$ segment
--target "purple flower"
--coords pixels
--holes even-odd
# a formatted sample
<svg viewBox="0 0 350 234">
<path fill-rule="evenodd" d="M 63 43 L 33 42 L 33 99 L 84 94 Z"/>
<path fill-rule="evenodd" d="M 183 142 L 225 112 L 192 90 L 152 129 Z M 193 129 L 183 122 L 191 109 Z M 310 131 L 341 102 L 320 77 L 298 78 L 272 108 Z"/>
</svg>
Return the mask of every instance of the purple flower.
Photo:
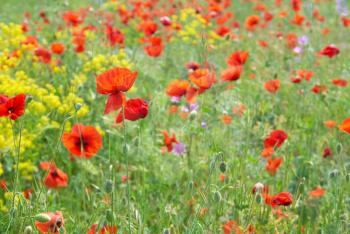
<svg viewBox="0 0 350 234">
<path fill-rule="evenodd" d="M 190 104 L 190 110 L 193 111 L 197 111 L 199 107 L 200 106 L 196 103 L 192 103 L 194 104 Z"/>
<path fill-rule="evenodd" d="M 298 39 L 298 43 L 299 45 L 303 45 L 303 46 L 307 45 L 309 41 L 308 37 L 304 35 L 304 36 L 299 37 Z"/>
<path fill-rule="evenodd" d="M 296 53 L 299 54 L 302 52 L 302 48 L 300 47 L 296 47 L 292 50 Z"/>
<path fill-rule="evenodd" d="M 201 124 L 202 129 L 203 128 L 207 128 L 207 126 L 206 122 L 202 121 Z"/>
<path fill-rule="evenodd" d="M 184 106 L 181 108 L 181 112 L 189 112 L 190 111 L 188 107 L 186 106 Z"/>
<path fill-rule="evenodd" d="M 339 14 L 343 15 L 347 15 L 348 13 L 348 9 L 346 4 L 347 3 L 343 1 L 345 0 L 336 0 L 336 9 Z"/>
<path fill-rule="evenodd" d="M 176 96 L 172 96 L 171 98 L 171 102 L 174 103 L 179 103 L 181 101 L 181 97 Z"/>
<path fill-rule="evenodd" d="M 178 142 L 179 143 L 175 144 L 172 151 L 173 153 L 174 154 L 178 156 L 182 155 L 186 153 L 186 145 L 184 143 Z"/>
</svg>

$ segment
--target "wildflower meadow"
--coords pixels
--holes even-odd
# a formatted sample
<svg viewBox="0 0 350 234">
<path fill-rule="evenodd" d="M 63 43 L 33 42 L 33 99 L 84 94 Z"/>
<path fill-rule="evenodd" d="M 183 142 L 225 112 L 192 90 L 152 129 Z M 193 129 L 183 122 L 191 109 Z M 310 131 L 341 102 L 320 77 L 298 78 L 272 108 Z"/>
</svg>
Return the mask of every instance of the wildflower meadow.
<svg viewBox="0 0 350 234">
<path fill-rule="evenodd" d="M 267 234 L 343 234 L 350 233 L 350 47 L 350 1 L 345 0 L 30 0 L 0 0 L 0 233 L 23 234 L 43 233 L 52 234 L 184 234 Z"/>
</svg>

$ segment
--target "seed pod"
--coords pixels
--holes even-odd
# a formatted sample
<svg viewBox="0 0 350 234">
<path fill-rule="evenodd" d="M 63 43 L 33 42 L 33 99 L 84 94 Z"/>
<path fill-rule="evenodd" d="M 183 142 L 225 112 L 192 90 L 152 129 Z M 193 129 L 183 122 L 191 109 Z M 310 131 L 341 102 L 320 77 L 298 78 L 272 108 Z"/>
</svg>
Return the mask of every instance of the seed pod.
<svg viewBox="0 0 350 234">
<path fill-rule="evenodd" d="M 76 103 L 74 106 L 76 111 L 79 111 L 81 109 L 82 105 L 81 103 Z"/>
<path fill-rule="evenodd" d="M 224 173 L 226 170 L 226 163 L 225 162 L 221 162 L 219 167 L 221 172 Z"/>
<path fill-rule="evenodd" d="M 220 192 L 219 191 L 215 191 L 217 192 L 214 192 L 214 201 L 216 202 L 220 202 L 222 200 L 222 196 Z"/>
<path fill-rule="evenodd" d="M 38 214 L 34 216 L 34 220 L 35 220 L 42 223 L 46 223 L 46 222 L 50 221 L 51 218 L 46 214 L 45 214 L 41 213 L 43 214 Z"/>
<path fill-rule="evenodd" d="M 105 186 L 105 191 L 108 193 L 112 192 L 113 188 L 113 181 L 109 179 L 107 181 L 106 179 Z"/>
<path fill-rule="evenodd" d="M 26 226 L 24 230 L 24 234 L 32 234 L 33 233 L 33 229 L 32 226 Z"/>
</svg>

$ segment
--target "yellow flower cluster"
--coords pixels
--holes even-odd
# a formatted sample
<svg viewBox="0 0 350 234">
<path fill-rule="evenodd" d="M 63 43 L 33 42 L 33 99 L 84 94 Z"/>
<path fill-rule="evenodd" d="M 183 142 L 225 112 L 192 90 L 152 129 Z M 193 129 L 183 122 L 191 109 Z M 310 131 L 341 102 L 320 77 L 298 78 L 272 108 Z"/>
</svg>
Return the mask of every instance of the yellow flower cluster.
<svg viewBox="0 0 350 234">
<path fill-rule="evenodd" d="M 200 14 L 196 14 L 195 10 L 191 8 L 186 8 L 181 10 L 180 14 L 172 16 L 173 28 L 179 23 L 183 27 L 173 39 L 183 42 L 188 43 L 195 45 L 200 43 L 203 37 L 207 37 L 208 44 L 214 44 L 218 42 L 224 40 L 214 32 L 211 28 L 211 23 L 206 21 Z"/>
<path fill-rule="evenodd" d="M 91 59 L 87 58 L 83 68 L 84 72 L 92 72 L 96 74 L 102 73 L 103 72 L 113 67 L 121 67 L 132 68 L 133 64 L 128 60 L 125 51 L 122 49 L 120 49 L 117 54 L 111 55 L 107 55 L 99 54 L 92 57 Z"/>
</svg>

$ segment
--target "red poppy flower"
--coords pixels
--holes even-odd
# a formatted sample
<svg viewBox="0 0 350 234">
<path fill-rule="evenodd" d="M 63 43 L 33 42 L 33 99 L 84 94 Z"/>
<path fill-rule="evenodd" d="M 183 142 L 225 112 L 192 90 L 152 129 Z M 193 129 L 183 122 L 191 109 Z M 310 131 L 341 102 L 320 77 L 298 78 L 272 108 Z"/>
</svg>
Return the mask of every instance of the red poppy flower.
<svg viewBox="0 0 350 234">
<path fill-rule="evenodd" d="M 107 102 L 105 107 L 104 114 L 107 114 L 122 107 L 125 102 L 125 97 L 123 93 L 129 90 L 133 85 L 138 73 L 136 71 L 132 72 L 126 68 L 115 68 L 108 70 L 97 76 L 96 80 L 97 84 L 97 92 L 105 95 L 109 95 Z"/>
<path fill-rule="evenodd" d="M 244 65 L 247 60 L 249 56 L 249 53 L 245 51 L 237 51 L 235 52 L 234 52 L 228 57 L 226 61 L 229 66 L 239 66 Z"/>
<path fill-rule="evenodd" d="M 269 158 L 266 165 L 266 170 L 269 174 L 273 176 L 274 175 L 275 175 L 279 167 L 282 163 L 282 158 L 278 157 L 274 158 Z"/>
<path fill-rule="evenodd" d="M 163 143 L 166 147 L 168 152 L 171 152 L 173 148 L 173 143 L 178 143 L 178 142 L 174 133 L 173 133 L 171 137 L 170 137 L 168 132 L 166 131 L 161 132 L 163 133 L 164 139 L 164 143 Z"/>
<path fill-rule="evenodd" d="M 288 137 L 288 135 L 282 130 L 275 130 L 271 132 L 264 141 L 264 144 L 265 148 L 272 147 L 277 147 L 277 148 L 281 147 L 281 146 Z"/>
<path fill-rule="evenodd" d="M 75 26 L 73 27 L 77 26 L 83 22 L 82 18 L 78 12 L 68 11 L 67 11 L 63 13 L 62 17 L 64 21 L 65 21 L 68 26 Z"/>
<path fill-rule="evenodd" d="M 321 93 L 325 93 L 327 90 L 327 86 L 323 85 L 314 85 L 314 87 L 310 90 L 314 93 L 317 94 Z"/>
<path fill-rule="evenodd" d="M 334 57 L 340 53 L 340 50 L 336 47 L 333 45 L 329 45 L 327 46 L 322 50 L 320 52 L 321 55 L 326 56 L 330 58 Z"/>
<path fill-rule="evenodd" d="M 126 103 L 124 109 L 124 115 L 125 119 L 132 121 L 137 121 L 135 120 L 141 119 L 146 117 L 148 113 L 148 103 L 142 99 L 138 98 L 134 98 L 136 99 L 129 99 Z M 123 120 L 123 116 L 122 109 L 116 119 L 117 124 L 118 123 L 121 123 Z"/>
<path fill-rule="evenodd" d="M 0 95 L 0 117 L 8 117 L 13 120 L 15 120 L 24 114 L 25 110 L 25 105 L 26 95 L 24 94 L 20 94 L 16 96 L 11 98 L 7 98 L 6 96 L 2 95 Z"/>
<path fill-rule="evenodd" d="M 140 28 L 144 33 L 146 36 L 150 36 L 154 34 L 157 30 L 158 28 L 157 24 L 151 21 L 145 21 L 140 24 Z"/>
<path fill-rule="evenodd" d="M 124 42 L 124 36 L 122 32 L 118 29 L 117 28 L 113 28 L 111 25 L 107 24 L 105 29 L 105 33 L 110 46 L 115 46 L 117 44 L 123 44 Z"/>
<path fill-rule="evenodd" d="M 348 83 L 346 80 L 340 79 L 333 79 L 332 82 L 334 85 L 341 87 L 346 87 Z"/>
<path fill-rule="evenodd" d="M 152 57 L 156 57 L 160 56 L 162 52 L 164 47 L 163 45 L 160 37 L 152 37 L 147 40 L 149 41 L 150 45 L 144 47 L 145 52 L 150 56 Z"/>
<path fill-rule="evenodd" d="M 35 221 L 35 225 L 40 232 L 42 233 L 57 234 L 61 233 L 60 230 L 61 226 L 62 228 L 64 224 L 64 219 L 62 213 L 59 211 L 54 212 L 46 212 L 41 214 L 44 215 L 48 216 L 50 220 L 47 222 L 45 222 Z"/>
<path fill-rule="evenodd" d="M 93 224 L 89 230 L 88 230 L 86 234 L 97 234 L 95 233 L 102 234 L 116 234 L 117 232 L 117 227 L 115 226 L 111 226 L 107 225 L 102 227 L 100 230 L 96 230 L 98 226 L 97 224 Z"/>
<path fill-rule="evenodd" d="M 63 53 L 65 49 L 65 48 L 63 43 L 55 42 L 51 44 L 51 51 L 54 53 L 59 55 Z"/>
<path fill-rule="evenodd" d="M 40 168 L 43 170 L 49 170 L 49 172 L 46 177 L 44 181 L 45 185 L 49 188 L 54 188 L 67 187 L 68 182 L 68 178 L 67 174 L 62 171 L 56 167 L 55 163 L 45 162 L 41 162 L 40 164 Z"/>
<path fill-rule="evenodd" d="M 271 205 L 274 206 L 288 206 L 292 204 L 293 200 L 293 199 L 292 195 L 288 192 L 282 192 L 272 197 L 271 201 Z"/>
<path fill-rule="evenodd" d="M 328 147 L 326 147 L 323 151 L 323 158 L 326 158 L 332 155 L 332 152 L 330 148 Z"/>
<path fill-rule="evenodd" d="M 274 79 L 275 80 L 270 80 L 264 83 L 264 88 L 269 92 L 275 94 L 278 90 L 280 86 L 280 80 Z"/>
<path fill-rule="evenodd" d="M 339 125 L 339 129 L 342 131 L 347 132 L 349 135 L 350 133 L 350 118 L 346 118 L 342 123 L 343 124 Z"/>
<path fill-rule="evenodd" d="M 234 81 L 239 79 L 242 71 L 242 67 L 240 66 L 232 66 L 222 71 L 221 75 L 221 79 L 224 81 Z"/>
<path fill-rule="evenodd" d="M 48 50 L 44 48 L 37 48 L 34 52 L 35 56 L 37 56 L 40 60 L 43 63 L 47 64 L 51 62 L 51 52 Z"/>
<path fill-rule="evenodd" d="M 27 188 L 29 189 L 25 189 L 22 194 L 23 194 L 23 196 L 27 199 L 31 199 L 32 195 L 34 191 L 33 189 Z"/>
<path fill-rule="evenodd" d="M 63 144 L 66 148 L 72 155 L 80 157 L 89 158 L 95 155 L 99 150 L 102 146 L 102 138 L 98 131 L 92 126 L 85 126 L 81 124 L 75 124 L 70 132 L 65 132 L 62 137 Z"/>
<path fill-rule="evenodd" d="M 166 90 L 166 94 L 169 96 L 174 97 L 180 97 L 186 94 L 187 90 L 190 88 L 190 84 L 188 81 L 184 80 L 174 80 L 167 86 Z"/>
<path fill-rule="evenodd" d="M 327 191 L 319 186 L 317 188 L 309 192 L 309 195 L 314 198 L 319 198 L 323 196 L 325 193 Z"/>
</svg>

